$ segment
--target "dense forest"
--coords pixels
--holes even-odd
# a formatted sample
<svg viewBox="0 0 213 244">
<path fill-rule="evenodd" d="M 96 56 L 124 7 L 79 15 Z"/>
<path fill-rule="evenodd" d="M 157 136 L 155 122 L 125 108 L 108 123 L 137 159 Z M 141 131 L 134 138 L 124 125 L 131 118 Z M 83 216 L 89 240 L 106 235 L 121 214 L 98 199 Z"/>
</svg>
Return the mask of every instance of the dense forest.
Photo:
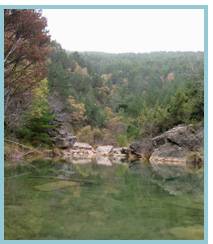
<svg viewBox="0 0 213 244">
<path fill-rule="evenodd" d="M 81 141 L 88 142 L 94 145 L 99 144 L 110 144 L 124 146 L 137 139 L 152 137 L 179 124 L 191 124 L 202 123 L 204 112 L 204 99 L 203 78 L 204 74 L 203 59 L 203 52 L 166 52 L 113 54 L 93 52 L 72 52 L 64 50 L 57 41 L 51 41 L 47 29 L 47 22 L 40 11 L 30 10 L 5 10 L 5 115 L 5 128 L 6 136 L 15 138 L 36 145 L 42 144 L 52 147 L 51 132 L 58 125 L 54 121 L 60 116 L 67 129 Z"/>
</svg>

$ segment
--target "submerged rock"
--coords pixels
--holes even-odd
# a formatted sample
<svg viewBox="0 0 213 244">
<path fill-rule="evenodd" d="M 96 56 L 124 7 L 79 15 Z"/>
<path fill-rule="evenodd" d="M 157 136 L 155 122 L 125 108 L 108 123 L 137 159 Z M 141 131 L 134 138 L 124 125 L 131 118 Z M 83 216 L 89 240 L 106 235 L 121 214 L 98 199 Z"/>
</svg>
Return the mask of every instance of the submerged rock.
<svg viewBox="0 0 213 244">
<path fill-rule="evenodd" d="M 34 188 L 37 190 L 42 191 L 53 191 L 65 188 L 67 187 L 79 185 L 79 183 L 70 181 L 57 181 L 55 182 L 51 182 L 44 184 L 35 186 Z"/>
<path fill-rule="evenodd" d="M 180 226 L 171 228 L 167 230 L 168 233 L 174 237 L 174 239 L 185 240 L 203 240 L 204 236 L 204 227 L 201 225 L 195 225 L 191 226 Z"/>
</svg>

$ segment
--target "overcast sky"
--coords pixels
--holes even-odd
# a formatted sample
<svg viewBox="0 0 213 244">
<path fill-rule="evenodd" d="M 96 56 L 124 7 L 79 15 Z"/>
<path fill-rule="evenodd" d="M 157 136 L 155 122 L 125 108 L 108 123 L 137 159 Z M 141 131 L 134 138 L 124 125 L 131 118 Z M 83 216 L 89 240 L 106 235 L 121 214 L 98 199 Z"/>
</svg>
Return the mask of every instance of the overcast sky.
<svg viewBox="0 0 213 244">
<path fill-rule="evenodd" d="M 48 28 L 53 39 L 60 43 L 63 48 L 72 51 L 100 51 L 113 53 L 134 52 L 169 51 L 204 51 L 204 19 L 202 10 L 70 10 L 49 10 L 45 9 L 42 14 L 48 19 Z"/>
</svg>

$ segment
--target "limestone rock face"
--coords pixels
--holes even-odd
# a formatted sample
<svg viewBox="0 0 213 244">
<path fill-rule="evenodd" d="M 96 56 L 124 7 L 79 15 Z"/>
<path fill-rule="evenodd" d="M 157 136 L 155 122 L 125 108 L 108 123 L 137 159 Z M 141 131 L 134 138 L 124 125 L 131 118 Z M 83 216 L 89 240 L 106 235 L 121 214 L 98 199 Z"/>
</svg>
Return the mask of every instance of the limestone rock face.
<svg viewBox="0 0 213 244">
<path fill-rule="evenodd" d="M 203 145 L 204 135 L 202 126 L 198 127 L 197 128 L 191 125 L 179 125 L 151 139 L 144 139 L 135 143 L 131 144 L 129 148 L 132 154 L 136 155 L 138 157 L 145 158 L 150 160 L 151 164 L 162 164 L 166 165 L 170 164 L 175 165 L 183 165 L 187 163 L 194 164 L 198 165 L 200 167 L 202 159 L 202 155 L 199 153 L 203 151 Z"/>
<path fill-rule="evenodd" d="M 183 125 L 179 125 L 152 139 L 153 145 L 155 148 L 150 158 L 151 165 L 161 164 L 168 165 L 180 165 L 189 167 L 193 166 L 194 167 L 201 167 L 203 160 L 201 153 L 203 149 L 203 127 L 197 128 L 197 129 L 190 125 L 189 126 Z"/>
<path fill-rule="evenodd" d="M 179 125 L 152 139 L 153 144 L 156 148 L 157 147 L 164 144 L 168 142 L 178 145 L 178 146 L 186 148 L 190 150 L 196 150 L 201 147 L 203 146 L 203 139 L 204 135 L 203 132 L 203 128 L 195 129 L 190 124 L 189 126 L 183 125 Z"/>
<path fill-rule="evenodd" d="M 49 129 L 49 135 L 50 135 L 55 146 L 61 149 L 66 149 L 72 147 L 75 142 L 76 142 L 77 138 L 73 135 L 72 131 L 70 114 L 65 112 L 65 107 L 64 103 L 61 99 L 60 95 L 56 92 L 52 92 L 48 99 L 48 103 L 51 111 L 54 115 L 55 117 L 52 123 L 55 127 L 51 129 Z"/>
</svg>

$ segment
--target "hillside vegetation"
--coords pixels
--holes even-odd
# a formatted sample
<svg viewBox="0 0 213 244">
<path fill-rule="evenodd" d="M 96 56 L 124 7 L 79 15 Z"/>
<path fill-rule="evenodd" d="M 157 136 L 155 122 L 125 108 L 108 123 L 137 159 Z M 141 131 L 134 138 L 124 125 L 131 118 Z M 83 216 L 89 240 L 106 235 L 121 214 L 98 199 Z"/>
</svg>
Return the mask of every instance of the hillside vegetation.
<svg viewBox="0 0 213 244">
<path fill-rule="evenodd" d="M 69 122 L 73 131 L 84 141 L 95 143 L 99 141 L 124 145 L 133 140 L 142 137 L 153 136 L 174 126 L 183 123 L 187 124 L 199 122 L 203 120 L 203 53 L 162 52 L 146 54 L 135 54 L 131 53 L 123 54 L 89 53 L 71 53 L 64 50 L 56 43 L 52 43 L 53 49 L 50 58 L 50 62 L 48 72 L 48 81 L 50 94 L 57 92 L 58 98 L 64 103 L 64 112 L 70 114 Z"/>
<path fill-rule="evenodd" d="M 137 139 L 152 137 L 179 124 L 195 124 L 203 122 L 204 110 L 204 96 L 203 81 L 204 77 L 203 52 L 161 52 L 138 54 L 131 53 L 119 54 L 113 54 L 90 52 L 79 53 L 63 50 L 57 42 L 51 41 L 46 28 L 46 21 L 39 11 L 31 10 L 5 10 L 5 128 L 6 136 L 12 136 L 31 144 L 52 146 L 53 142 L 51 138 L 52 133 L 59 123 L 64 125 L 69 132 L 77 136 L 79 140 L 93 144 L 109 144 L 124 146 Z M 31 20 L 31 26 L 28 26 L 28 19 Z M 21 22 L 15 22 L 17 17 Z"/>
</svg>

